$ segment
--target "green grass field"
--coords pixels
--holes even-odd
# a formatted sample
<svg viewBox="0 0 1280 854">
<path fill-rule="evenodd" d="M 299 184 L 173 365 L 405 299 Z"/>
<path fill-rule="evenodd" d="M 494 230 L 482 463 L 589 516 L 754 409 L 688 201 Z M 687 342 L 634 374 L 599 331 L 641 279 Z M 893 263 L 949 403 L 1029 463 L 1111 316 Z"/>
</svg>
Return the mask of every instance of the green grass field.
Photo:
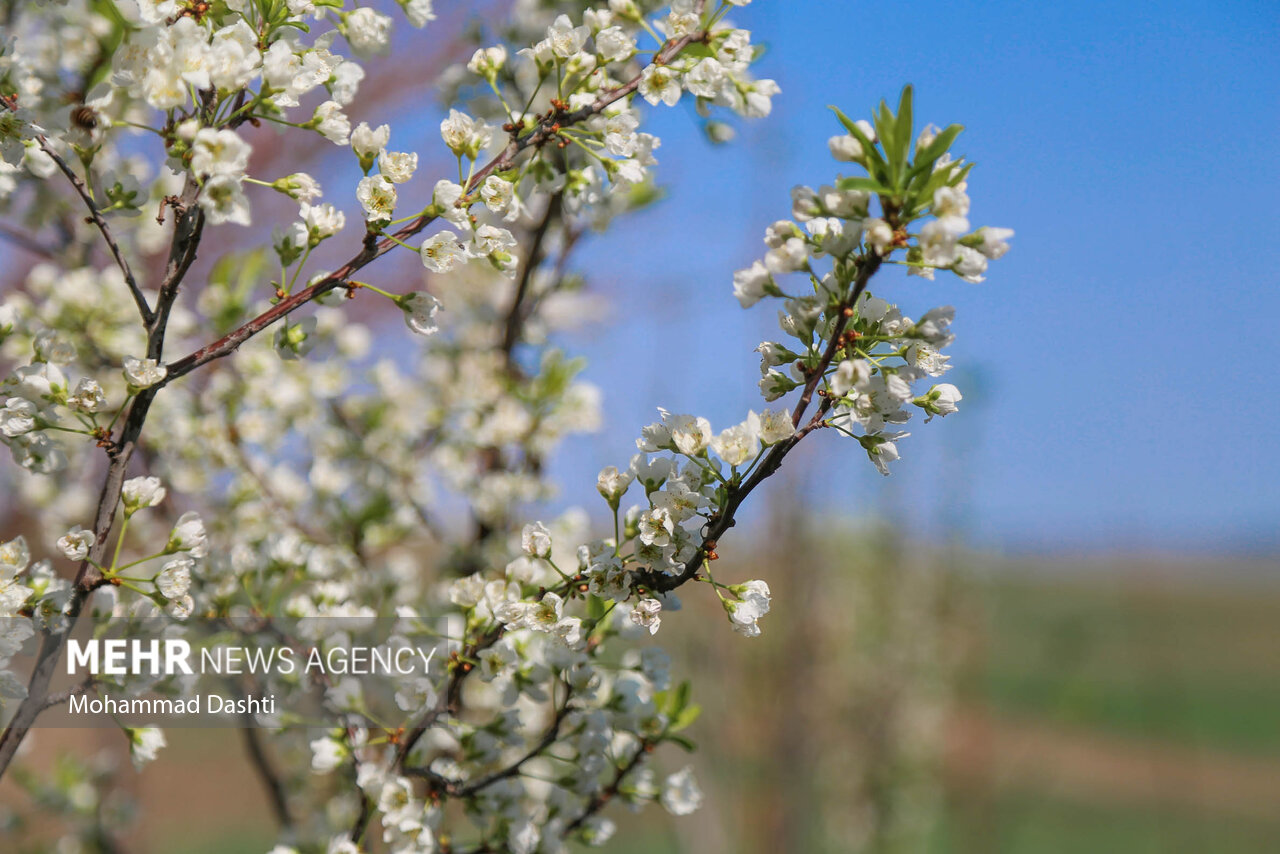
<svg viewBox="0 0 1280 854">
<path fill-rule="evenodd" d="M 1066 725 L 1249 755 L 1280 756 L 1280 587 L 1099 576 L 1095 574 L 1082 579 L 993 580 L 980 587 L 984 601 L 983 654 L 965 674 L 960 687 L 962 698 L 986 703 L 999 713 L 1033 716 Z"/>
<path fill-rule="evenodd" d="M 995 719 L 1008 718 L 1102 739 L 1104 744 L 1133 745 L 1151 757 L 1151 793 L 1129 792 L 1130 800 L 1117 803 L 1102 766 L 1097 791 L 1056 792 L 1050 782 L 1061 768 L 1044 767 L 1044 786 L 1026 780 L 977 798 L 964 791 L 953 791 L 933 849 L 938 852 L 1002 852 L 1021 854 L 1073 854 L 1077 852 L 1124 852 L 1128 854 L 1249 854 L 1280 850 L 1280 711 L 1280 587 L 1259 582 L 1219 582 L 1207 565 L 1198 580 L 1139 576 L 1129 573 L 1018 577 L 1002 574 L 978 586 L 983 614 L 980 652 L 962 674 L 958 690 L 963 702 L 989 707 Z M 1160 774 L 1176 771 L 1178 763 L 1192 763 L 1190 786 L 1160 780 Z M 1235 760 L 1246 760 L 1255 781 L 1228 772 Z M 1229 770 L 1215 779 L 1204 769 L 1218 762 Z M 1236 810 L 1241 795 L 1249 796 L 1253 810 Z M 1223 776 L 1241 792 L 1214 792 L 1224 786 Z"/>
<path fill-rule="evenodd" d="M 1280 821 L 1243 820 L 1181 810 L 1109 805 L 1027 794 L 1010 794 L 987 806 L 952 804 L 936 833 L 931 854 L 1110 854 L 1260 854 L 1277 850 Z"/>
</svg>

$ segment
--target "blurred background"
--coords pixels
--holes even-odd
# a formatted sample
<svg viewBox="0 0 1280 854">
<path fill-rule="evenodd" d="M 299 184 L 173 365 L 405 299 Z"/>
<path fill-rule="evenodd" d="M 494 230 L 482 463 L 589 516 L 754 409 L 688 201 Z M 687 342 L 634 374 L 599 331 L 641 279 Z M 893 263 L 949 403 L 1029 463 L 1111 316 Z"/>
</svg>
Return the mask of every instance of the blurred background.
<svg viewBox="0 0 1280 854">
<path fill-rule="evenodd" d="M 1273 4 L 919 2 L 890 8 L 838 1 L 755 2 L 732 17 L 769 48 L 756 70 L 782 85 L 771 119 L 741 126 L 731 144 L 711 145 L 692 110 L 651 113 L 666 199 L 586 241 L 576 263 L 607 307 L 601 321 L 563 344 L 590 359 L 587 376 L 605 392 L 606 427 L 554 461 L 566 491 L 557 509 L 587 502 L 599 467 L 627 462 L 638 430 L 660 407 L 708 415 L 717 431 L 759 408 L 753 347 L 777 334 L 769 310 L 741 311 L 731 296 L 731 274 L 761 254 L 763 228 L 789 213 L 791 185 L 830 183 L 839 170 L 825 144 L 838 130 L 827 103 L 857 118 L 914 83 L 917 120 L 967 125 L 956 149 L 978 164 L 970 178 L 973 223 L 1016 228 L 1012 251 L 976 286 L 942 274 L 932 283 L 885 273 L 871 288 L 914 317 L 939 304 L 957 306 L 951 380 L 965 393 L 960 414 L 914 428 L 892 477 L 881 480 L 858 449 L 826 434 L 804 444 L 719 549 L 718 578 L 768 580 L 776 597 L 759 640 L 731 634 L 716 603 L 692 595 L 658 638 L 675 657 L 672 672 L 702 685 L 694 764 L 707 795 L 702 814 L 679 822 L 649 810 L 619 836 L 615 852 L 1254 852 L 1275 850 L 1280 832 L 1280 457 L 1274 373 L 1280 282 L 1268 249 L 1280 244 L 1280 218 L 1266 212 L 1280 193 L 1275 141 L 1280 130 L 1280 19 Z M 129 783 L 150 807 L 133 839 L 142 850 L 190 853 L 267 850 L 272 821 L 232 732 L 171 731 L 169 752 Z M 423 98 L 422 82 L 471 51 L 459 37 L 506 3 L 447 9 L 421 34 L 408 62 L 374 64 L 352 121 L 392 122 L 393 146 L 421 152 L 420 175 L 451 174 L 436 132 L 442 107 Z M 42 755 L 79 743 L 119 746 L 119 733 L 46 731 L 36 736 Z M 329 187 L 356 186 L 350 157 L 311 169 Z M 291 162 L 331 156 L 332 151 L 290 151 Z M 27 267 L 36 260 L 6 246 L 5 259 Z"/>
</svg>

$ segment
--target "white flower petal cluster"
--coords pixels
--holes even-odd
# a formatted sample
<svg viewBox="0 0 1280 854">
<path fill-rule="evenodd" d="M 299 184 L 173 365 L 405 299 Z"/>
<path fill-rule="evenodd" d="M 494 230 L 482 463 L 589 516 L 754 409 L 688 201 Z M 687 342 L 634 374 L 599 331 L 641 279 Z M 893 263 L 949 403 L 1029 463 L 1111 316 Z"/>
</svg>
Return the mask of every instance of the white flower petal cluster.
<svg viewBox="0 0 1280 854">
<path fill-rule="evenodd" d="M 84 530 L 77 525 L 57 541 L 57 547 L 68 560 L 79 562 L 87 558 L 90 548 L 97 542 L 93 532 Z"/>
</svg>

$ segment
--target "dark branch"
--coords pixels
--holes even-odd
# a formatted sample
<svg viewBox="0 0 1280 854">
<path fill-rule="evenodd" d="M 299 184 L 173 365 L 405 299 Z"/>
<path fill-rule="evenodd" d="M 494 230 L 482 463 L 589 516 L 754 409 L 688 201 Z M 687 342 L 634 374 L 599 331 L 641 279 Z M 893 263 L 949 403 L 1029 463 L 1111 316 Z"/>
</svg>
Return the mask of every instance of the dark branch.
<svg viewBox="0 0 1280 854">
<path fill-rule="evenodd" d="M 53 148 L 43 134 L 37 134 L 35 138 L 42 151 L 52 159 L 59 169 L 64 174 L 84 203 L 89 212 L 89 219 L 100 231 L 115 261 L 122 273 L 144 323 L 150 328 L 154 319 L 154 315 L 136 280 L 129 264 L 116 241 L 109 226 L 84 182 L 70 167 Z M 6 107 L 12 111 L 17 112 L 17 95 L 8 98 L 0 97 Z"/>
<path fill-rule="evenodd" d="M 287 829 L 292 827 L 294 822 L 289 810 L 285 786 L 267 754 L 251 715 L 246 715 L 242 731 L 245 747 L 252 765 L 267 792 L 276 820 L 281 827 Z"/>
</svg>

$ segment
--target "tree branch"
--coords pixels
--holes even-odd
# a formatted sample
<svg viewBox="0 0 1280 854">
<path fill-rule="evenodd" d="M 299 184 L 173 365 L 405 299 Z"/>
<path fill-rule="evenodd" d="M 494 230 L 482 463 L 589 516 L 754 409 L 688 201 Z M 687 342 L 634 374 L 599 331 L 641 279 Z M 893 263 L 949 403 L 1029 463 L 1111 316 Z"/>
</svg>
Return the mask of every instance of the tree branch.
<svg viewBox="0 0 1280 854">
<path fill-rule="evenodd" d="M 710 544 L 715 542 L 735 524 L 735 515 L 740 506 L 756 487 L 779 469 L 785 456 L 809 433 L 818 426 L 831 405 L 825 397 L 817 414 L 807 426 L 772 447 L 752 474 L 736 488 L 731 489 L 721 514 L 710 521 L 701 546 L 679 574 L 671 575 L 650 571 L 644 579 L 654 590 L 663 592 L 675 589 L 693 577 L 706 560 Z M 837 316 L 828 344 L 807 382 L 792 414 L 793 425 L 798 427 L 819 383 L 842 346 L 841 339 L 855 304 L 882 263 L 879 255 L 870 253 L 860 267 L 850 295 L 835 308 Z"/>
<path fill-rule="evenodd" d="M 267 754 L 252 720 L 246 720 L 242 730 L 245 747 L 252 765 L 267 792 L 274 814 L 279 825 L 285 829 L 293 827 L 293 819 L 290 813 L 285 786 Z M 251 718 L 251 715 L 245 714 L 244 718 Z"/>
<path fill-rule="evenodd" d="M 644 739 L 637 747 L 635 754 L 630 760 L 618 769 L 612 782 L 599 793 L 592 798 L 583 812 L 573 821 L 566 825 L 562 832 L 563 839 L 580 827 L 593 815 L 606 805 L 619 792 L 626 777 L 640 765 L 643 759 L 653 748 L 653 744 Z"/>
<path fill-rule="evenodd" d="M 327 277 L 284 299 L 225 336 L 168 365 L 168 372 L 162 386 L 209 362 L 231 354 L 246 341 L 307 303 L 347 283 L 359 270 L 423 230 L 439 217 L 428 210 L 391 235 L 378 240 L 375 234 L 367 234 L 361 251 Z M 510 168 L 519 154 L 529 148 L 539 148 L 558 135 L 561 128 L 578 123 L 599 113 L 613 103 L 635 91 L 644 77 L 641 73 L 627 83 L 609 91 L 590 104 L 570 112 L 554 109 L 539 121 L 534 130 L 522 137 L 514 135 L 506 147 L 491 161 L 473 174 L 463 187 L 463 198 L 471 195 L 489 176 Z M 653 58 L 652 64 L 661 65 L 668 63 L 688 45 L 705 39 L 708 31 L 700 30 L 667 43 Z"/>
<path fill-rule="evenodd" d="M 534 231 L 529 249 L 522 261 L 516 291 L 505 321 L 501 347 L 509 375 L 515 371 L 514 350 L 519 341 L 524 321 L 528 315 L 525 304 L 532 278 L 542 259 L 543 245 L 551 225 L 559 216 L 562 204 L 562 194 L 557 192 L 549 199 L 546 211 Z"/>
<path fill-rule="evenodd" d="M 4 775 L 25 735 L 44 708 L 50 682 L 63 648 L 89 595 L 105 582 L 99 566 L 104 560 L 126 473 L 151 404 L 160 385 L 141 390 L 130 404 L 118 437 L 108 448 L 109 465 L 97 506 L 94 525 L 95 542 L 77 573 L 62 625 L 44 633 L 28 686 L 28 693 L 0 738 L 0 778 Z M 189 177 L 181 199 L 181 211 L 175 229 L 168 267 L 149 330 L 147 352 L 149 358 L 159 359 L 162 355 L 165 327 L 182 278 L 194 260 L 204 217 L 196 203 L 198 185 Z"/>
</svg>

